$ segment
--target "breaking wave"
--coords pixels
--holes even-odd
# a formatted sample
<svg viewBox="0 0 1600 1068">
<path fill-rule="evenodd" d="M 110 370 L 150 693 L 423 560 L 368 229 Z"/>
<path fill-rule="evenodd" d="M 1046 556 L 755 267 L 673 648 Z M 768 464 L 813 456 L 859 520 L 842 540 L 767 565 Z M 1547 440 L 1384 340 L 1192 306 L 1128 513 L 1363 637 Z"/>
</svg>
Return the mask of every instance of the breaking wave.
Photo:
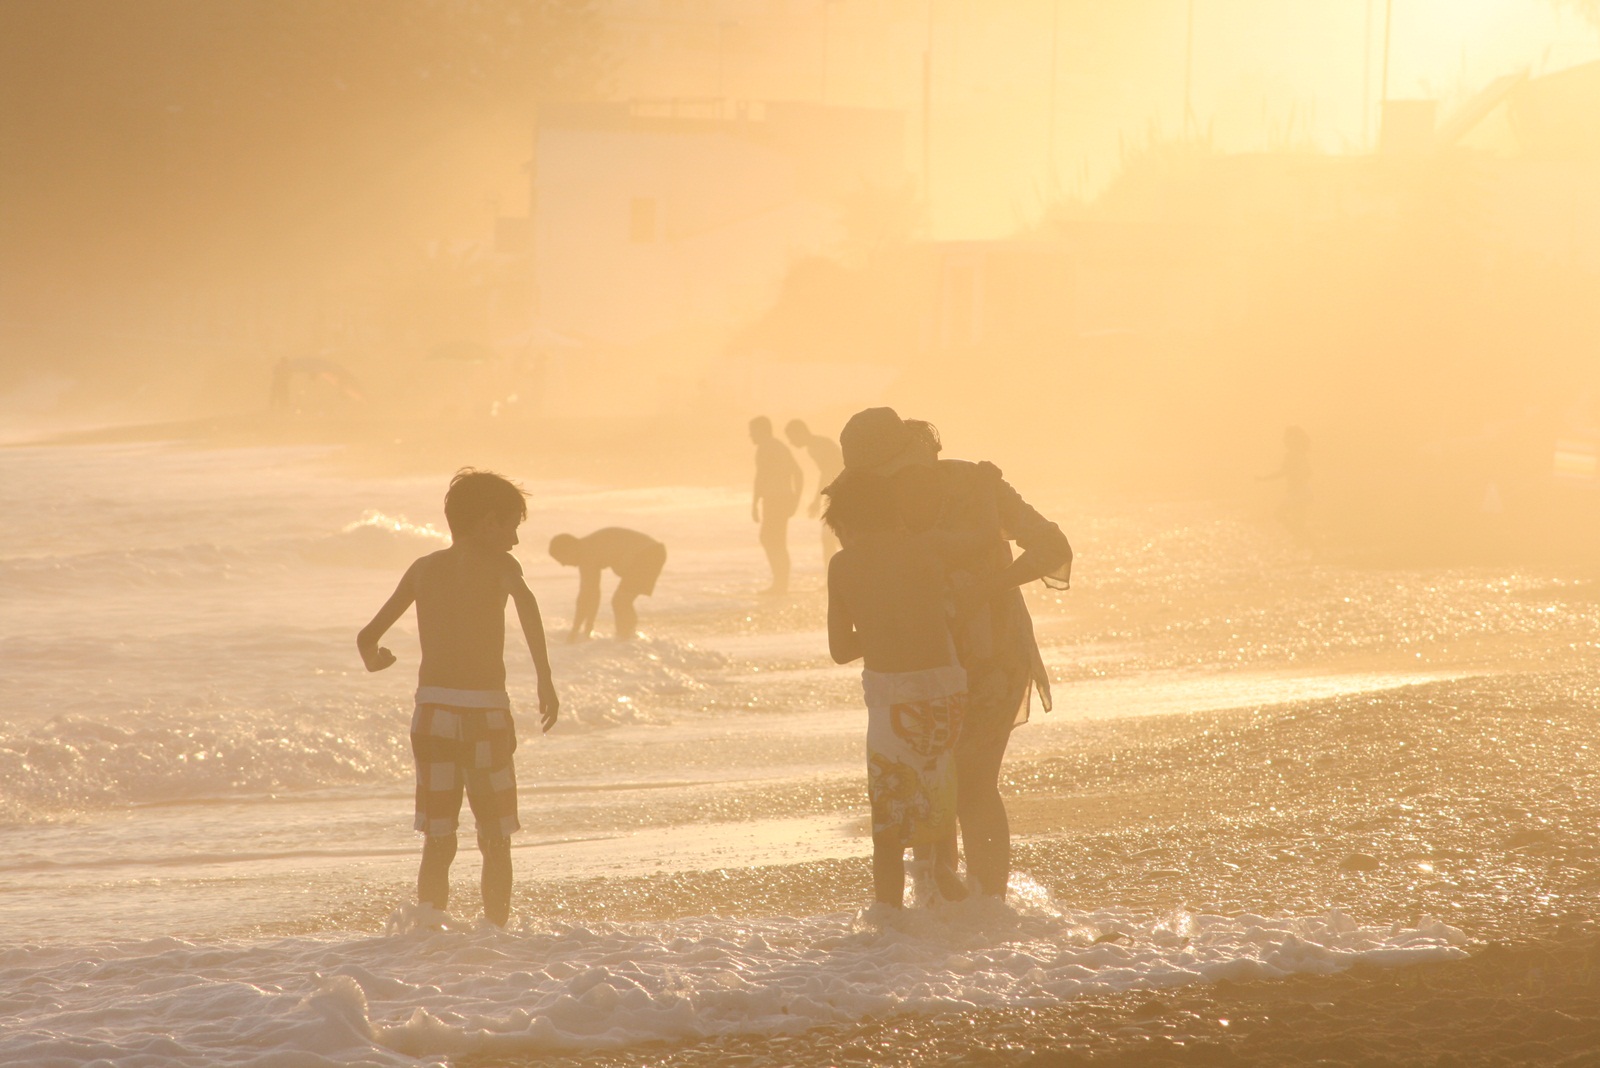
<svg viewBox="0 0 1600 1068">
<path fill-rule="evenodd" d="M 1337 972 L 1358 963 L 1387 966 L 1465 957 L 1463 933 L 1440 922 L 1362 927 L 1338 912 L 1306 917 L 1062 910 L 1025 878 L 1014 884 L 1019 912 L 984 902 L 882 917 L 869 913 L 740 920 L 710 917 L 654 923 L 533 925 L 520 931 L 415 929 L 382 937 L 291 938 L 252 944 L 195 945 L 175 939 L 92 946 L 22 946 L 0 952 L 0 966 L 15 991 L 51 991 L 48 997 L 5 998 L 14 1024 L 0 1040 L 0 1059 L 13 1063 L 79 1064 L 154 1055 L 179 1066 L 255 1063 L 402 1065 L 433 1058 L 619 1048 L 652 1041 L 685 1042 L 727 1034 L 784 1034 L 900 1013 L 936 1014 L 1049 1006 L 1080 995 Z M 99 1008 L 139 1003 L 141 1012 L 112 1018 Z"/>
</svg>

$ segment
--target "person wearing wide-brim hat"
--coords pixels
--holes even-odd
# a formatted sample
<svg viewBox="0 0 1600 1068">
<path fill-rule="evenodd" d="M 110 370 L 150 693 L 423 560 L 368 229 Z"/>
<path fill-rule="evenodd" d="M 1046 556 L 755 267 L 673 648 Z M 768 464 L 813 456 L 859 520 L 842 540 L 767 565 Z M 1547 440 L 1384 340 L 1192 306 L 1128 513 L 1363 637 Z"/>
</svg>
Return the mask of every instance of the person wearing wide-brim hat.
<svg viewBox="0 0 1600 1068">
<path fill-rule="evenodd" d="M 981 543 L 980 562 L 970 571 L 951 574 L 958 610 L 953 630 L 959 658 L 967 673 L 968 707 L 956 753 L 958 787 L 957 808 L 969 877 L 985 895 L 1004 896 L 1010 869 L 1009 824 L 998 786 L 999 771 L 1012 728 L 1028 720 L 1031 691 L 1036 690 L 1046 712 L 1053 706 L 1050 685 L 1020 586 L 1039 579 L 1056 588 L 1067 588 L 1073 552 L 1062 530 L 1035 510 L 1005 481 L 996 465 L 940 458 L 941 444 L 936 429 L 926 422 L 902 419 L 892 408 L 882 407 L 859 411 L 844 426 L 839 439 L 846 471 L 867 470 L 898 479 L 933 481 L 942 502 L 937 515 L 905 515 L 906 523 Z M 1011 542 L 1023 550 L 1014 559 Z"/>
</svg>

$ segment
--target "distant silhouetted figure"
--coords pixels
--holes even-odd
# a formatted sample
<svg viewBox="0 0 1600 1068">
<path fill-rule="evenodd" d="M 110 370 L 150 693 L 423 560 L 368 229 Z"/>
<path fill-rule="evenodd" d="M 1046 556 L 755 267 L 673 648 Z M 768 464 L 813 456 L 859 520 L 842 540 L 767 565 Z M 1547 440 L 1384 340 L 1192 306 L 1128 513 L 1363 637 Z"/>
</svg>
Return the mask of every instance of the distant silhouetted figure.
<svg viewBox="0 0 1600 1068">
<path fill-rule="evenodd" d="M 296 376 L 300 376 L 307 383 L 320 382 L 335 389 L 348 401 L 361 402 L 365 400 L 364 392 L 354 376 L 342 365 L 328 358 L 320 357 L 281 358 L 274 363 L 269 394 L 269 404 L 272 409 L 287 411 L 294 406 L 294 387 Z"/>
<path fill-rule="evenodd" d="M 808 515 L 814 519 L 820 514 L 822 491 L 835 480 L 843 469 L 843 461 L 840 447 L 835 441 L 812 432 L 804 421 L 794 418 L 785 427 L 786 436 L 792 445 L 806 450 L 817 469 L 818 477 L 816 488 L 808 507 Z M 839 542 L 831 526 L 825 522 L 820 525 L 824 568 L 839 549 Z"/>
<path fill-rule="evenodd" d="M 874 851 L 873 870 L 876 901 L 898 908 L 904 901 L 904 849 L 913 847 L 943 896 L 954 901 L 968 896 L 956 872 L 957 784 L 955 749 L 967 707 L 967 673 L 958 661 L 947 608 L 946 560 L 941 557 L 939 535 L 932 531 L 913 533 L 902 522 L 888 478 L 875 473 L 854 471 L 830 483 L 827 520 L 845 543 L 828 568 L 828 621 L 830 654 L 840 664 L 863 658 L 863 690 L 868 709 L 868 781 Z"/>
<path fill-rule="evenodd" d="M 513 601 L 537 674 L 541 723 L 546 732 L 556 721 L 559 705 L 550 672 L 541 615 L 511 550 L 518 542 L 516 529 L 526 516 L 525 494 L 517 485 L 492 472 L 463 469 L 452 479 L 443 504 L 453 544 L 412 563 L 387 602 L 357 637 L 357 648 L 368 671 L 380 671 L 396 663 L 396 656 L 377 642 L 414 602 L 421 650 L 418 686 L 410 736 L 416 771 L 415 829 L 426 835 L 418 878 L 418 901 L 442 912 L 447 908 L 449 868 L 456 852 L 459 814 L 464 792 L 474 815 L 482 858 L 482 893 L 485 916 L 502 928 L 509 918 L 512 877 L 510 835 L 520 828 L 512 753 L 517 745 L 504 678 L 505 601 Z"/>
<path fill-rule="evenodd" d="M 1298 546 L 1309 545 L 1308 517 L 1311 493 L 1310 439 L 1306 431 L 1298 426 L 1289 426 L 1283 433 L 1284 459 L 1279 469 L 1261 477 L 1262 481 L 1281 479 L 1285 481 L 1285 495 L 1275 514 Z"/>
<path fill-rule="evenodd" d="M 772 583 L 763 594 L 781 594 L 787 592 L 790 572 L 790 560 L 787 544 L 787 523 L 797 509 L 803 486 L 802 473 L 789 448 L 775 437 L 770 419 L 759 415 L 749 422 L 750 438 L 757 447 L 752 503 L 752 519 L 760 523 L 760 540 L 768 558 L 772 573 Z"/>
<path fill-rule="evenodd" d="M 584 640 L 590 636 L 598 611 L 602 570 L 609 568 L 621 579 L 612 598 L 616 639 L 623 640 L 637 637 L 637 615 L 633 602 L 639 596 L 652 594 L 667 557 L 666 547 L 660 542 L 638 531 L 617 527 L 607 527 L 580 538 L 566 533 L 556 535 L 549 544 L 549 553 L 558 563 L 579 568 L 580 585 L 568 642 Z"/>
</svg>

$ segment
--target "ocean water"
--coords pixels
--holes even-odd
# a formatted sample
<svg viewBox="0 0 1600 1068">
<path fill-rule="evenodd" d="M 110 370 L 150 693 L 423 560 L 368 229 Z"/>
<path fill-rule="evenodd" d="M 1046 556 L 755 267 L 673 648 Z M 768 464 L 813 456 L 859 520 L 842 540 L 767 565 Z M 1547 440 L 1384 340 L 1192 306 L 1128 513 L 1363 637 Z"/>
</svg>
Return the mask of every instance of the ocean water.
<svg viewBox="0 0 1600 1068">
<path fill-rule="evenodd" d="M 201 450 L 158 444 L 0 449 L 0 661 L 7 713 L 0 723 L 0 1064 L 412 1064 L 470 1052 L 604 1048 L 733 1032 L 783 1032 L 892 1013 L 1038 1004 L 1087 993 L 1460 956 L 1463 934 L 1433 920 L 1361 926 L 1340 914 L 1282 915 L 1269 902 L 1235 915 L 1065 909 L 1020 871 L 1007 910 L 968 906 L 890 917 L 859 908 L 808 916 L 723 908 L 625 921 L 552 915 L 519 889 L 529 880 L 624 880 L 661 873 L 759 869 L 867 856 L 858 673 L 827 660 L 815 530 L 795 524 L 796 596 L 781 602 L 756 598 L 765 573 L 743 489 L 620 489 L 530 480 L 531 511 L 517 552 L 545 614 L 564 715 L 548 737 L 533 728 L 533 672 L 513 626 L 506 646 L 512 697 L 522 710 L 516 919 L 506 932 L 477 921 L 470 832 L 464 836 L 450 930 L 421 929 L 407 906 L 417 855 L 406 735 L 417 654 L 409 616 L 386 639 L 401 663 L 380 675 L 362 671 L 353 640 L 412 558 L 442 546 L 442 478 L 360 478 L 326 448 Z M 1083 726 L 1099 719 L 1279 704 L 1489 672 L 1546 641 L 1566 609 L 1541 575 L 1441 572 L 1422 582 L 1305 563 L 1257 524 L 1201 510 L 1063 508 L 1079 554 L 1078 592 L 1030 594 L 1058 690 L 1057 710 L 1017 734 L 1013 760 L 1039 759 L 1079 744 Z M 553 533 L 630 524 L 665 540 L 671 553 L 656 596 L 640 602 L 644 641 L 563 643 L 577 580 L 542 551 Z"/>
</svg>

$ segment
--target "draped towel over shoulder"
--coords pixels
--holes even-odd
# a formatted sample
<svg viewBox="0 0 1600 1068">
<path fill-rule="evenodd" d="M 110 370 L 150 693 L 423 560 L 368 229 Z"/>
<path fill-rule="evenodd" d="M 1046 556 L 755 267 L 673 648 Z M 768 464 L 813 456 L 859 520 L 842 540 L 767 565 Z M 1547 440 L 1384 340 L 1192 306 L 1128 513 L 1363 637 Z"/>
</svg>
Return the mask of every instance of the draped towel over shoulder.
<svg viewBox="0 0 1600 1068">
<path fill-rule="evenodd" d="M 979 566 L 991 574 L 1012 564 L 1012 541 L 1022 550 L 1019 558 L 1036 562 L 1047 585 L 1063 590 L 1069 584 L 1073 552 L 1062 530 L 1027 503 L 992 463 L 941 459 L 937 465 L 944 481 L 945 501 L 937 529 L 952 535 L 980 538 L 990 544 Z M 958 635 L 962 663 L 968 667 L 1010 661 L 1023 663 L 1046 711 L 1052 708 L 1051 688 L 1020 587 L 995 597 L 989 610 L 963 627 Z M 1026 702 L 1019 719 L 1026 720 Z"/>
</svg>

